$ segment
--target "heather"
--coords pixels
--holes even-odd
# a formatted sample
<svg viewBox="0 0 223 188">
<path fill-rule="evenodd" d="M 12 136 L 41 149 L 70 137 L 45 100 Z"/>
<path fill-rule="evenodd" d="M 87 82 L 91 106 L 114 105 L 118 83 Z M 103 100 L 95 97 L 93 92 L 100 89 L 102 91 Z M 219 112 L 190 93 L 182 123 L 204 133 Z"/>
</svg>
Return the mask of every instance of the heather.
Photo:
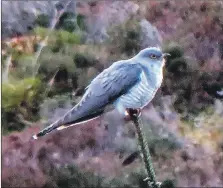
<svg viewBox="0 0 223 188">
<path fill-rule="evenodd" d="M 88 3 L 82 3 L 74 1 L 57 3 L 53 2 L 12 2 L 18 5 L 13 7 L 9 2 L 3 1 L 2 8 L 2 103 L 2 187 L 9 187 L 147 187 L 144 181 L 145 174 L 140 156 L 127 166 L 122 165 L 123 160 L 132 153 L 138 150 L 134 126 L 130 123 L 120 119 L 115 112 L 106 113 L 105 116 L 79 126 L 52 133 L 36 141 L 30 140 L 31 136 L 44 127 L 47 122 L 53 122 L 79 101 L 85 88 L 94 77 L 115 61 L 129 58 L 147 46 L 160 45 L 165 52 L 172 54 L 166 63 L 163 83 L 151 104 L 145 107 L 142 114 L 143 129 L 147 139 L 158 180 L 165 181 L 167 186 L 174 184 L 179 187 L 223 186 L 223 165 L 222 161 L 223 151 L 223 107 L 222 98 L 217 95 L 215 88 L 223 88 L 223 19 L 222 15 L 223 7 L 221 1 L 175 1 L 104 1 Z"/>
</svg>

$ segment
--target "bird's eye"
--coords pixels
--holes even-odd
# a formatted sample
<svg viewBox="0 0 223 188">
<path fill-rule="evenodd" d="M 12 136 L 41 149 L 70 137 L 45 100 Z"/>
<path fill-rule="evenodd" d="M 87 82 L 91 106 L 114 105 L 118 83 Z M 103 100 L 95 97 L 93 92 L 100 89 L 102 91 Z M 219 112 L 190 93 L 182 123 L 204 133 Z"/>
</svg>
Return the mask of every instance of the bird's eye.
<svg viewBox="0 0 223 188">
<path fill-rule="evenodd" d="M 150 57 L 152 59 L 156 59 L 158 57 L 154 54 L 151 54 Z"/>
</svg>

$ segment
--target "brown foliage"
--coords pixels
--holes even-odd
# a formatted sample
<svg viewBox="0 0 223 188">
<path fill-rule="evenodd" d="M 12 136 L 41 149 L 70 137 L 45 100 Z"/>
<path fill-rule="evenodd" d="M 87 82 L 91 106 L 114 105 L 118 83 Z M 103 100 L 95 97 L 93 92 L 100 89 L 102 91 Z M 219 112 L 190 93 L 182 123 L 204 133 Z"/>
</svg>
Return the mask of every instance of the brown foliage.
<svg viewBox="0 0 223 188">
<path fill-rule="evenodd" d="M 98 125 L 100 125 L 98 119 L 88 124 L 78 127 L 65 129 L 64 131 L 52 133 L 38 140 L 31 140 L 32 135 L 40 130 L 35 126 L 26 129 L 22 132 L 14 133 L 3 137 L 2 142 L 2 185 L 5 187 L 42 187 L 48 183 L 50 179 L 49 176 L 56 176 L 58 172 L 57 171 L 58 167 L 63 167 L 64 165 L 73 163 L 77 157 L 80 152 L 85 150 L 89 148 L 97 147 L 97 139 L 103 138 L 103 132 Z"/>
</svg>

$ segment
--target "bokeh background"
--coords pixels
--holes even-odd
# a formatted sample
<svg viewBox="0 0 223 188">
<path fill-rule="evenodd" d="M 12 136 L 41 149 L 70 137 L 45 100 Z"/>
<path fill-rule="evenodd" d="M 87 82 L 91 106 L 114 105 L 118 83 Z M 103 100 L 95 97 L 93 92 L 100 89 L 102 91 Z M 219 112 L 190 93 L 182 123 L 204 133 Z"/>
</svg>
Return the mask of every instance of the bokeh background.
<svg viewBox="0 0 223 188">
<path fill-rule="evenodd" d="M 138 151 L 135 130 L 132 124 L 117 118 L 116 112 L 111 112 L 100 118 L 79 126 L 52 133 L 36 141 L 30 140 L 31 136 L 46 126 L 47 122 L 53 122 L 79 101 L 85 88 L 92 79 L 104 69 L 117 60 L 130 58 L 142 49 L 149 46 L 159 46 L 171 55 L 166 64 L 164 72 L 164 82 L 153 100 L 143 111 L 142 115 L 144 130 L 151 152 L 158 181 L 167 181 L 169 186 L 173 182 L 177 187 L 223 186 L 223 106 L 221 89 L 223 90 L 223 1 L 195 0 L 181 1 L 177 0 L 167 1 L 163 0 L 127 1 L 102 1 L 80 2 L 75 1 L 2 1 L 2 122 L 2 187 L 55 187 L 59 188 L 86 187 L 147 187 L 143 180 L 146 176 L 142 160 L 138 157 L 129 164 L 123 167 L 122 162 L 132 153 Z"/>
</svg>

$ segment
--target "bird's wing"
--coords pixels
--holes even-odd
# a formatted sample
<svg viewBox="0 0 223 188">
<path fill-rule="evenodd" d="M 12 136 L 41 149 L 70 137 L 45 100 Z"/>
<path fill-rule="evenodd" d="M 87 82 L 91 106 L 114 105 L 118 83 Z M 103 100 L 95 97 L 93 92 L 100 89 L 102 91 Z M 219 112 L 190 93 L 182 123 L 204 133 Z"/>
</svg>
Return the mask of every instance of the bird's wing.
<svg viewBox="0 0 223 188">
<path fill-rule="evenodd" d="M 113 102 L 120 96 L 124 94 L 136 84 L 140 79 L 141 69 L 139 65 L 129 63 L 129 61 L 120 61 L 113 64 L 113 65 L 106 69 L 95 78 L 92 81 L 89 85 L 84 95 L 79 103 L 69 111 L 60 119 L 54 123 L 47 127 L 35 136 L 39 137 L 49 133 L 50 132 L 55 129 L 60 129 L 61 126 L 66 127 L 70 126 L 71 124 L 74 125 L 79 123 L 96 117 L 103 113 L 106 107 Z"/>
<path fill-rule="evenodd" d="M 127 91 L 139 81 L 141 72 L 142 70 L 140 66 L 136 64 L 134 64 L 128 63 L 124 61 L 120 61 L 120 62 L 115 63 L 107 69 L 106 69 L 94 79 L 93 79 L 88 88 L 90 92 L 92 92 L 94 96 L 99 97 L 106 96 L 110 97 L 119 95 L 123 94 Z"/>
<path fill-rule="evenodd" d="M 105 107 L 113 102 L 120 96 L 124 94 L 136 84 L 140 80 L 141 68 L 136 64 L 126 63 L 130 61 L 122 61 L 115 63 L 107 69 L 106 69 L 95 78 L 92 81 L 89 85 L 84 95 L 81 100 L 73 109 L 73 113 L 68 112 L 67 117 L 67 121 L 64 123 L 69 123 L 75 121 L 76 124 L 79 121 L 80 117 L 82 122 L 85 117 L 90 115 L 92 118 L 93 113 L 96 116 L 104 111 Z"/>
</svg>

